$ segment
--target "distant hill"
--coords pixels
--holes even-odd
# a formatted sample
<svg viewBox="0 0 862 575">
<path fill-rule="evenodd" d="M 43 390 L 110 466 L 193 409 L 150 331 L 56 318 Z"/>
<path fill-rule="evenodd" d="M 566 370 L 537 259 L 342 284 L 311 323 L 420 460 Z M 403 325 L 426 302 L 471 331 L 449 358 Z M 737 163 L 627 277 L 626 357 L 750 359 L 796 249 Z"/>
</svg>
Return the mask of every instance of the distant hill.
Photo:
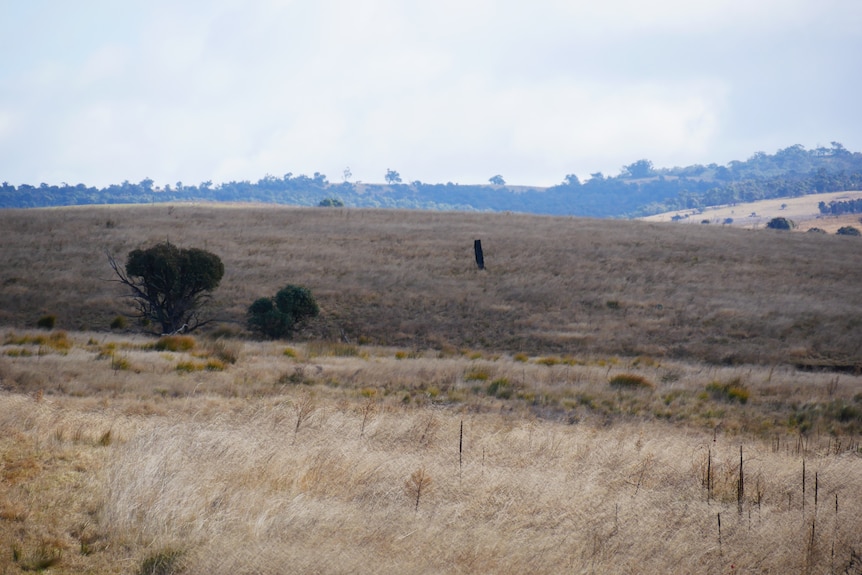
<svg viewBox="0 0 862 575">
<path fill-rule="evenodd" d="M 641 218 L 646 221 L 659 222 L 672 222 L 702 224 L 712 224 L 753 229 L 762 228 L 773 218 L 782 217 L 792 220 L 796 225 L 796 231 L 806 231 L 814 227 L 833 233 L 842 226 L 853 225 L 860 228 L 860 218 L 862 214 L 845 214 L 836 216 L 823 214 L 820 209 L 820 203 L 840 202 L 850 200 L 862 200 L 862 190 L 808 195 L 794 198 L 780 198 L 698 209 L 670 211 Z"/>
<path fill-rule="evenodd" d="M 849 151 L 834 141 L 831 146 L 807 150 L 801 145 L 790 146 L 771 155 L 759 151 L 745 161 L 733 161 L 724 166 L 715 164 L 656 169 L 650 160 L 642 159 L 622 167 L 619 175 L 609 177 L 597 171 L 583 182 L 573 174 L 566 175 L 560 184 L 549 187 L 507 186 L 501 176 L 490 178 L 497 184 L 479 185 L 462 185 L 452 182 L 431 184 L 418 181 L 402 184 L 396 172 L 387 173 L 388 184 L 374 184 L 354 182 L 331 183 L 321 172 L 312 176 L 287 174 L 281 177 L 267 175 L 257 181 L 231 181 L 215 185 L 210 181 L 195 185 L 154 186 L 154 181 L 148 178 L 136 184 L 128 181 L 101 188 L 78 184 L 12 186 L 5 181 L 0 188 L 0 208 L 21 208 L 101 204 L 134 204 L 172 202 L 240 202 L 271 203 L 302 206 L 333 205 L 427 210 L 511 212 L 604 218 L 641 217 L 671 211 L 690 210 L 771 199 L 801 197 L 809 194 L 862 189 L 862 153 Z"/>
</svg>

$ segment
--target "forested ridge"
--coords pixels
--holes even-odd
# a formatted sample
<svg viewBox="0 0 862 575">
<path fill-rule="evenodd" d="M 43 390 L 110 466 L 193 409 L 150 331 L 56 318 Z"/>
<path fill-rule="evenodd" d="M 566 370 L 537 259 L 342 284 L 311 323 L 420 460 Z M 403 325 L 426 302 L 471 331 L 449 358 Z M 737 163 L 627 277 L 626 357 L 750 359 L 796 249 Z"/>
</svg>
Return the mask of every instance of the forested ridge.
<svg viewBox="0 0 862 575">
<path fill-rule="evenodd" d="M 385 184 L 353 183 L 346 176 L 341 183 L 331 183 L 324 174 L 316 172 L 311 176 L 288 173 L 281 177 L 267 175 L 257 181 L 203 182 L 197 185 L 174 184 L 161 187 L 148 178 L 134 184 L 128 181 L 101 188 L 79 184 L 23 184 L 15 186 L 5 182 L 0 187 L 0 208 L 23 208 L 99 204 L 119 204 L 199 201 L 274 203 L 307 206 L 332 205 L 437 210 L 507 211 L 540 214 L 597 217 L 635 217 L 664 212 L 826 192 L 862 189 L 862 153 L 850 151 L 835 141 L 829 146 L 809 150 L 798 144 L 770 154 L 758 152 L 745 161 L 734 161 L 722 166 L 715 164 L 656 169 L 650 160 L 643 159 L 622 167 L 619 175 L 609 176 L 596 172 L 583 182 L 574 174 L 566 175 L 560 184 L 546 188 L 507 186 L 502 175 L 492 176 L 486 185 L 432 184 L 416 181 L 402 183 L 399 172 L 387 171 Z"/>
</svg>

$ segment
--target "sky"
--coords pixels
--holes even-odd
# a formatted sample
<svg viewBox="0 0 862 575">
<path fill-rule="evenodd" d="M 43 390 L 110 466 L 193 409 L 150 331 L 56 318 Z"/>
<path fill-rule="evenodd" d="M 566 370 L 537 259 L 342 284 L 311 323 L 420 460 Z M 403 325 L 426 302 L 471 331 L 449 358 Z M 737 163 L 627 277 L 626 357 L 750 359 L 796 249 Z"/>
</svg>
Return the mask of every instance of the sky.
<svg viewBox="0 0 862 575">
<path fill-rule="evenodd" d="M 644 158 L 661 167 L 730 162 L 800 144 L 809 149 L 839 142 L 852 151 L 862 151 L 862 2 L 856 0 L 171 0 L 0 0 L 0 180 L 13 184 L 83 184 L 99 186 L 151 178 L 157 186 L 258 179 L 271 175 L 324 173 L 331 182 L 383 182 L 387 169 L 397 170 L 405 182 L 480 184 L 499 173 L 511 185 L 554 185 L 573 173 L 586 180 L 592 172 L 618 175 L 623 166 Z"/>
</svg>

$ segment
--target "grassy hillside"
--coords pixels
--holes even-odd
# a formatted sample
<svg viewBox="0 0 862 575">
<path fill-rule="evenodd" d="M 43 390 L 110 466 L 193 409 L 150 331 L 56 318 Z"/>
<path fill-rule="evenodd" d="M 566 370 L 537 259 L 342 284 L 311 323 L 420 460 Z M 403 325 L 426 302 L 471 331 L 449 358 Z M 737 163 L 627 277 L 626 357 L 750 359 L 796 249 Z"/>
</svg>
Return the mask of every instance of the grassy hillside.
<svg viewBox="0 0 862 575">
<path fill-rule="evenodd" d="M 351 342 L 442 349 L 472 348 L 510 353 L 609 354 L 697 359 L 715 363 L 789 363 L 812 359 L 843 364 L 857 364 L 862 356 L 862 271 L 859 238 L 635 222 L 511 215 L 203 205 L 0 210 L 0 260 L 0 323 L 18 328 L 32 326 L 42 314 L 57 314 L 59 328 L 105 331 L 115 316 L 126 311 L 120 287 L 112 281 L 105 250 L 123 259 L 130 250 L 168 239 L 183 247 L 203 247 L 221 256 L 227 273 L 215 296 L 213 311 L 222 332 L 242 333 L 246 307 L 258 297 L 270 295 L 289 282 L 306 286 L 316 294 L 323 312 L 306 337 L 340 339 L 343 332 Z M 473 261 L 473 239 L 482 239 L 487 269 L 479 272 Z"/>
<path fill-rule="evenodd" d="M 655 222 L 704 223 L 725 225 L 750 229 L 763 229 L 772 218 L 783 217 L 793 221 L 796 225 L 795 231 L 806 231 L 815 227 L 833 235 L 841 226 L 852 226 L 861 229 L 859 214 L 850 214 L 839 216 L 825 216 L 820 213 L 818 206 L 820 202 L 844 201 L 862 197 L 862 191 L 844 191 L 819 194 L 811 194 L 799 197 L 770 199 L 724 206 L 717 206 L 694 210 L 683 210 L 663 213 L 642 218 L 643 221 Z"/>
<path fill-rule="evenodd" d="M 862 567 L 862 376 L 852 371 L 860 358 L 859 238 L 664 224 L 497 215 L 212 206 L 148 206 L 0 212 L 0 311 L 0 573 L 126 574 L 341 573 L 858 573 Z M 227 270 L 213 309 L 220 322 L 207 332 L 160 339 L 107 327 L 124 308 L 103 252 L 120 255 L 165 239 L 218 252 Z M 296 342 L 256 342 L 242 330 L 244 309 L 255 297 L 271 294 L 288 282 L 306 285 L 317 294 L 323 314 Z M 476 271 L 471 245 L 482 238 L 488 270 Z M 37 318 L 57 313 L 58 330 L 34 329 Z M 819 363 L 852 372 L 798 370 L 796 363 Z"/>
</svg>

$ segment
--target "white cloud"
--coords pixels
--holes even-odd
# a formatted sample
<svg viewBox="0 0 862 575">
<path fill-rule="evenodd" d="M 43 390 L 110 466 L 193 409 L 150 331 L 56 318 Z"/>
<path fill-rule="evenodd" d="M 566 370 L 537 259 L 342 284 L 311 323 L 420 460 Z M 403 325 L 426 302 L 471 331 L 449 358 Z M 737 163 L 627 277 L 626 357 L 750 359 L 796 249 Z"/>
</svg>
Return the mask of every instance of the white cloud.
<svg viewBox="0 0 862 575">
<path fill-rule="evenodd" d="M 0 22 L 7 22 L 0 44 L 0 109 L 0 178 L 13 182 L 78 181 L 99 185 L 151 176 L 159 183 L 257 179 L 267 174 L 324 172 L 336 181 L 347 164 L 357 180 L 380 181 L 389 166 L 409 180 L 479 182 L 501 172 L 509 182 L 538 185 L 559 182 L 566 173 L 616 172 L 625 164 L 646 157 L 659 166 L 742 159 L 754 152 L 800 143 L 808 147 L 838 139 L 851 149 L 862 148 L 862 115 L 854 98 L 861 86 L 855 71 L 862 5 L 854 0 L 630 0 L 582 1 L 448 0 L 408 2 L 397 0 L 226 0 L 121 4 L 88 0 L 72 8 L 59 0 L 36 0 L 31 4 L 0 7 Z M 32 37 L 51 39 L 34 46 Z"/>
</svg>

